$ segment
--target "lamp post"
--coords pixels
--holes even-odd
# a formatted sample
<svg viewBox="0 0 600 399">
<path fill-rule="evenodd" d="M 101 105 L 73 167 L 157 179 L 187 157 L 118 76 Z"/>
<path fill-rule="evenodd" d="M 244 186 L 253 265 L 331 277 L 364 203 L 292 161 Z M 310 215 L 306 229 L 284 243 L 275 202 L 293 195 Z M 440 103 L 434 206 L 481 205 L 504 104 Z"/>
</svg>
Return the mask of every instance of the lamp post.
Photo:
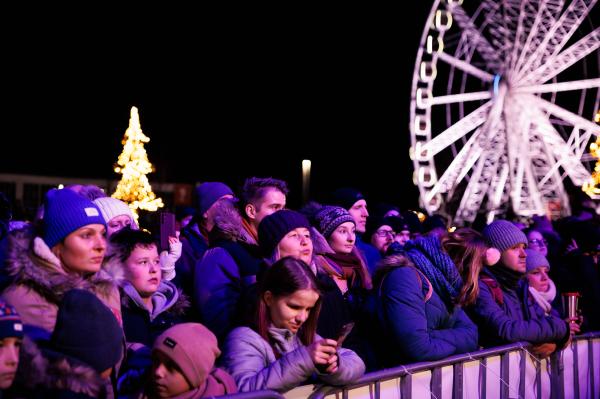
<svg viewBox="0 0 600 399">
<path fill-rule="evenodd" d="M 305 204 L 308 202 L 309 198 L 310 175 L 311 167 L 311 161 L 309 160 L 303 160 L 302 163 L 302 183 L 303 203 Z"/>
</svg>

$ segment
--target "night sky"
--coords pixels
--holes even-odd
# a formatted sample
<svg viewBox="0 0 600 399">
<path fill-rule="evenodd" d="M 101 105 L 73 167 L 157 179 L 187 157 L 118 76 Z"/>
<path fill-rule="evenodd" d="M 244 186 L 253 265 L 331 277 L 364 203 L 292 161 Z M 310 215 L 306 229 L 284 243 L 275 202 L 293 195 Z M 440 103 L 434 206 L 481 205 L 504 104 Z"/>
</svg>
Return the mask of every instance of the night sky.
<svg viewBox="0 0 600 399">
<path fill-rule="evenodd" d="M 385 199 L 407 207 L 417 205 L 417 190 L 412 184 L 412 164 L 408 158 L 410 85 L 418 43 L 431 2 L 419 1 L 399 13 L 397 9 L 305 10 L 275 10 L 281 14 L 245 15 L 243 11 L 201 16 L 194 25 L 177 21 L 177 13 L 153 18 L 99 22 L 79 21 L 74 26 L 58 24 L 27 40 L 14 31 L 5 49 L 2 118 L 3 141 L 0 172 L 117 179 L 111 168 L 122 149 L 120 141 L 128 125 L 130 106 L 138 106 L 143 131 L 152 141 L 145 147 L 157 171 L 149 176 L 151 182 L 193 182 L 221 180 L 236 188 L 248 176 L 273 176 L 287 180 L 292 188 L 291 204 L 299 203 L 301 192 L 301 159 L 312 159 L 312 193 L 318 200 L 337 187 L 349 185 L 359 188 L 373 201 Z"/>
</svg>

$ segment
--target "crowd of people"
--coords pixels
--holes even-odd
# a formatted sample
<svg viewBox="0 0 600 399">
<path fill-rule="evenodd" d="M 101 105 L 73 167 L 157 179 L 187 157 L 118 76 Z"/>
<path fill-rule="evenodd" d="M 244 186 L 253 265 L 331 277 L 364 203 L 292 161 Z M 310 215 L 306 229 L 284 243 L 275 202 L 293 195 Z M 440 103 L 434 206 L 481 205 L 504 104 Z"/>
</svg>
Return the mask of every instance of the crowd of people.
<svg viewBox="0 0 600 399">
<path fill-rule="evenodd" d="M 594 209 L 578 207 L 572 216 L 554 222 L 540 215 L 526 223 L 498 219 L 481 228 L 452 228 L 439 214 L 420 220 L 416 212 L 387 204 L 369 204 L 361 192 L 353 188 L 336 189 L 325 203 L 310 202 L 297 211 L 286 208 L 287 184 L 278 179 L 251 177 L 237 193 L 222 182 L 205 182 L 195 189 L 195 208 L 178 214 L 178 230 L 162 247 L 157 232 L 141 229 L 128 205 L 89 185 L 49 190 L 35 220 L 18 223 L 10 220 L 10 207 L 0 195 L 0 398 L 88 397 L 93 398 L 198 398 L 267 389 L 284 392 L 309 382 L 346 386 L 367 372 L 414 362 L 439 360 L 454 355 L 514 342 L 529 342 L 533 355 L 543 358 L 567 346 L 574 334 L 600 330 L 599 218 Z M 579 296 L 581 313 L 568 314 L 560 298 L 567 292 Z"/>
</svg>

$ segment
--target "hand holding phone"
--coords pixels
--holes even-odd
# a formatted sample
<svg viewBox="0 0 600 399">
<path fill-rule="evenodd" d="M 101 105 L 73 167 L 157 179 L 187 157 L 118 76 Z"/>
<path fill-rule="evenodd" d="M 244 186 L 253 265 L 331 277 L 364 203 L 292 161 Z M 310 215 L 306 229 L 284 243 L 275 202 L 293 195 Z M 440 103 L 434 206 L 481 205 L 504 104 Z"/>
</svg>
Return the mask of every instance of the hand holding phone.
<svg viewBox="0 0 600 399">
<path fill-rule="evenodd" d="M 160 212 L 160 239 L 161 251 L 165 250 L 169 251 L 169 237 L 176 237 L 175 226 L 175 214 L 168 212 Z"/>
<path fill-rule="evenodd" d="M 342 344 L 352 330 L 355 324 L 353 321 L 342 326 L 339 333 L 338 332 L 337 343 L 337 348 L 343 347 L 342 346 Z"/>
</svg>

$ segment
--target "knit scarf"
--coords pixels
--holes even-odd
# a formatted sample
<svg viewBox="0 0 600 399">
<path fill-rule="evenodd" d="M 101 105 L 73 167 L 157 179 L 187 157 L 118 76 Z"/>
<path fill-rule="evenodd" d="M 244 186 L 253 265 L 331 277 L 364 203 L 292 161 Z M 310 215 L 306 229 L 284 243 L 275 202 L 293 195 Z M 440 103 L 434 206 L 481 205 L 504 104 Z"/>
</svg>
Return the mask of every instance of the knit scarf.
<svg viewBox="0 0 600 399">
<path fill-rule="evenodd" d="M 340 268 L 339 273 L 341 277 L 349 283 L 349 287 L 355 286 L 353 285 L 357 277 L 360 278 L 361 266 L 362 266 L 359 258 L 355 254 L 351 253 L 347 254 L 343 253 L 336 253 L 330 254 L 328 253 L 323 255 Z"/>
<path fill-rule="evenodd" d="M 512 290 L 516 290 L 520 280 L 524 277 L 524 273 L 521 273 L 497 264 L 496 266 L 486 268 L 487 272 L 488 272 L 494 276 L 502 288 L 506 288 Z"/>
<path fill-rule="evenodd" d="M 407 242 L 404 247 L 407 255 L 416 266 L 427 278 L 433 286 L 433 289 L 444 302 L 448 310 L 452 310 L 454 306 L 454 299 L 458 297 L 462 286 L 462 280 L 457 269 L 449 255 L 442 249 L 440 239 L 435 236 L 425 236 L 415 239 L 417 240 Z"/>
<path fill-rule="evenodd" d="M 531 286 L 529 286 L 529 291 L 534 299 L 543 310 L 547 314 L 549 314 L 552 308 L 551 303 L 555 299 L 556 295 L 556 287 L 552 280 L 549 280 L 549 286 L 548 291 L 544 292 L 540 292 Z"/>
</svg>

